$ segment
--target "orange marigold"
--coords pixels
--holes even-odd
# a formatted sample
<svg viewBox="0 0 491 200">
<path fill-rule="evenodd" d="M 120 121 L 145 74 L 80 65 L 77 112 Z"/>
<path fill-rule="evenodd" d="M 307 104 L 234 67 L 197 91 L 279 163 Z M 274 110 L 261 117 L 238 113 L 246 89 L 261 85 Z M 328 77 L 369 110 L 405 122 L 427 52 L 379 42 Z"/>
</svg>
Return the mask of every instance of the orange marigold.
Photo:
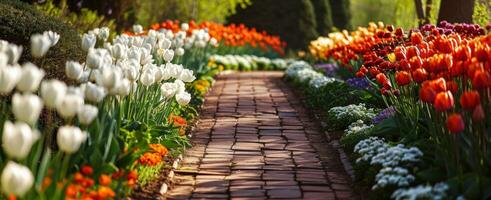
<svg viewBox="0 0 491 200">
<path fill-rule="evenodd" d="M 149 147 L 154 151 L 158 153 L 162 156 L 165 157 L 168 153 L 168 149 L 164 146 L 160 144 L 149 144 Z"/>
</svg>

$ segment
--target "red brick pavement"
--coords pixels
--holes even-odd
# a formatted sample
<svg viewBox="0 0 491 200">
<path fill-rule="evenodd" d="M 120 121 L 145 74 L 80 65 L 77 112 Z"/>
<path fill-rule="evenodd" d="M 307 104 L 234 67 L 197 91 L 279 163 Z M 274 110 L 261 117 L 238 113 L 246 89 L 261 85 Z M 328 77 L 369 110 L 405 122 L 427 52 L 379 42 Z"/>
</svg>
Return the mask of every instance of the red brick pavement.
<svg viewBox="0 0 491 200">
<path fill-rule="evenodd" d="M 325 200 L 334 199 L 353 199 L 354 197 L 349 181 L 349 177 L 345 174 L 336 150 L 329 146 L 318 125 L 308 114 L 301 102 L 289 88 L 280 80 L 283 74 L 279 72 L 241 72 L 217 77 L 217 81 L 207 96 L 197 127 L 192 140 L 194 146 L 186 152 L 182 163 L 174 179 L 174 186 L 167 194 L 167 199 L 321 199 Z"/>
</svg>

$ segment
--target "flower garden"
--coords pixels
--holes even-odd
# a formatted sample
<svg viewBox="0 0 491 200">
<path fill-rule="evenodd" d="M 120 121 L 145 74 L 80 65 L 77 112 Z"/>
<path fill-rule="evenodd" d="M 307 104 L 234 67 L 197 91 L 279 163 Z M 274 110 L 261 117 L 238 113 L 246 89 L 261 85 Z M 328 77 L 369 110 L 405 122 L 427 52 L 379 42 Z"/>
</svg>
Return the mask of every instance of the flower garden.
<svg viewBox="0 0 491 200">
<path fill-rule="evenodd" d="M 85 8 L 78 11 L 66 0 L 40 3 L 0 0 L 0 40 L 0 128 L 1 138 L 0 159 L 0 199 L 163 199 L 168 191 L 180 191 L 174 173 L 193 174 L 194 181 L 187 197 L 167 199 L 214 199 L 210 196 L 194 196 L 198 191 L 200 176 L 224 176 L 227 183 L 224 192 L 213 185 L 211 193 L 228 200 L 234 197 L 273 199 L 279 190 L 279 199 L 299 198 L 308 199 L 491 199 L 491 24 L 486 26 L 480 21 L 461 23 L 452 18 L 431 23 L 431 19 L 418 25 L 370 23 L 354 28 L 339 26 L 339 19 L 333 18 L 330 26 L 341 28 L 318 29 L 316 36 L 306 32 L 284 35 L 263 23 L 233 23 L 247 16 L 247 9 L 263 8 L 268 1 L 234 1 L 233 8 L 207 7 L 207 3 L 197 5 L 199 9 L 227 10 L 227 22 L 216 16 L 200 16 L 204 19 L 173 19 L 157 20 L 142 14 L 133 17 L 144 19 L 145 25 L 133 24 L 124 26 L 130 11 L 112 19 L 107 15 Z M 294 107 L 284 110 L 286 100 L 273 102 L 273 111 L 263 112 L 256 106 L 252 115 L 269 117 L 257 126 L 243 128 L 253 139 L 245 149 L 237 150 L 240 120 L 252 117 L 236 110 L 219 113 L 220 109 L 229 110 L 228 105 L 249 107 L 265 100 L 246 92 L 251 96 L 232 104 L 230 99 L 217 101 L 218 111 L 214 116 L 215 129 L 199 121 L 209 107 L 206 103 L 218 100 L 208 94 L 220 90 L 214 88 L 215 82 L 231 74 L 246 74 L 252 71 L 272 71 L 282 74 L 282 81 L 295 92 L 295 97 L 306 111 Z M 211 133 L 210 140 L 234 145 L 218 150 L 246 156 L 258 153 L 260 165 L 259 180 L 246 176 L 244 185 L 234 185 L 235 179 L 226 179 L 235 172 L 258 173 L 257 168 L 234 169 L 235 161 L 228 163 L 228 174 L 204 173 L 186 170 L 190 148 L 199 146 L 194 140 L 203 129 Z M 325 146 L 308 152 L 322 167 L 303 165 L 296 158 L 298 149 L 288 149 L 291 144 L 311 145 L 324 140 Z M 332 8 L 322 7 L 317 1 L 295 1 L 291 9 L 314 10 L 317 15 L 336 10 L 336 3 L 330 2 Z M 309 118 L 321 129 L 321 139 L 311 139 L 306 123 L 298 123 L 291 118 L 300 119 Z M 267 168 L 271 150 L 276 150 L 275 163 L 288 159 L 277 154 L 285 153 L 294 159 L 294 164 L 277 165 L 281 169 Z M 319 182 L 305 181 L 303 175 L 298 172 L 306 169 L 328 174 Z M 323 161 L 322 157 L 329 157 L 342 164 L 342 180 L 333 179 L 328 169 L 341 167 Z M 227 122 L 227 117 L 239 120 L 229 138 L 226 131 L 216 127 Z M 263 92 L 268 97 L 281 97 L 268 81 Z M 267 179 L 266 174 L 294 177 L 286 184 L 284 179 Z M 267 146 L 286 138 L 285 146 L 280 148 Z M 309 29 L 302 21 L 296 26 L 301 31 Z M 477 4 L 475 12 L 483 10 L 489 4 Z M 282 119 L 280 124 L 266 124 L 274 118 Z M 300 130 L 299 134 L 292 139 L 288 134 Z M 273 27 L 282 26 L 271 17 Z M 328 26 L 328 22 L 317 20 L 317 24 Z M 305 41 L 300 49 L 294 46 L 300 41 Z M 323 148 L 330 149 L 327 156 L 321 153 Z M 238 187 L 242 196 L 235 196 Z M 300 143 L 297 138 L 309 138 Z M 263 146 L 258 150 L 253 150 L 256 145 Z M 174 4 L 188 5 L 183 1 Z"/>
</svg>

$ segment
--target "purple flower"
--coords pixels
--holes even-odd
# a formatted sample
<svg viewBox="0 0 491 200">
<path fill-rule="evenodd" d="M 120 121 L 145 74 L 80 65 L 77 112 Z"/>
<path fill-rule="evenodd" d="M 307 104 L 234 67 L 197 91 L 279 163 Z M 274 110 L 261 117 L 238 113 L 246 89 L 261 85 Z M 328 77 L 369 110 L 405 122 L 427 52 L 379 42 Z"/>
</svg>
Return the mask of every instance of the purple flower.
<svg viewBox="0 0 491 200">
<path fill-rule="evenodd" d="M 391 106 L 383 110 L 375 116 L 372 120 L 372 124 L 378 124 L 382 121 L 395 115 L 396 112 L 395 107 Z"/>
<path fill-rule="evenodd" d="M 323 70 L 326 76 L 330 77 L 334 76 L 337 69 L 338 69 L 338 65 L 333 63 L 327 63 L 323 64 L 319 64 L 315 65 L 315 68 Z"/>
<path fill-rule="evenodd" d="M 367 80 L 364 78 L 350 78 L 346 80 L 346 83 L 350 86 L 359 89 L 369 89 L 370 87 L 368 80 Z"/>
</svg>

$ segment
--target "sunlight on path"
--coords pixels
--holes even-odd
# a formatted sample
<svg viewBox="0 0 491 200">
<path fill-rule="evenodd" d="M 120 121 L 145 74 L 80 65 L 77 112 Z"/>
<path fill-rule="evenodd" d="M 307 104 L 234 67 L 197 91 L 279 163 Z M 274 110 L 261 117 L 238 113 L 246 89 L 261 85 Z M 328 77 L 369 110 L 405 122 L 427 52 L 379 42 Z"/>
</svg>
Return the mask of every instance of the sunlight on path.
<svg viewBox="0 0 491 200">
<path fill-rule="evenodd" d="M 323 134 L 318 126 L 307 114 L 300 101 L 281 80 L 282 72 L 243 72 L 219 76 L 213 88 L 207 96 L 198 125 L 192 140 L 194 147 L 186 152 L 180 169 L 176 170 L 175 185 L 167 194 L 167 199 L 267 199 L 271 198 L 284 199 L 352 199 L 352 191 L 349 185 L 349 177 L 345 174 L 338 158 L 337 152 L 328 145 Z"/>
</svg>

